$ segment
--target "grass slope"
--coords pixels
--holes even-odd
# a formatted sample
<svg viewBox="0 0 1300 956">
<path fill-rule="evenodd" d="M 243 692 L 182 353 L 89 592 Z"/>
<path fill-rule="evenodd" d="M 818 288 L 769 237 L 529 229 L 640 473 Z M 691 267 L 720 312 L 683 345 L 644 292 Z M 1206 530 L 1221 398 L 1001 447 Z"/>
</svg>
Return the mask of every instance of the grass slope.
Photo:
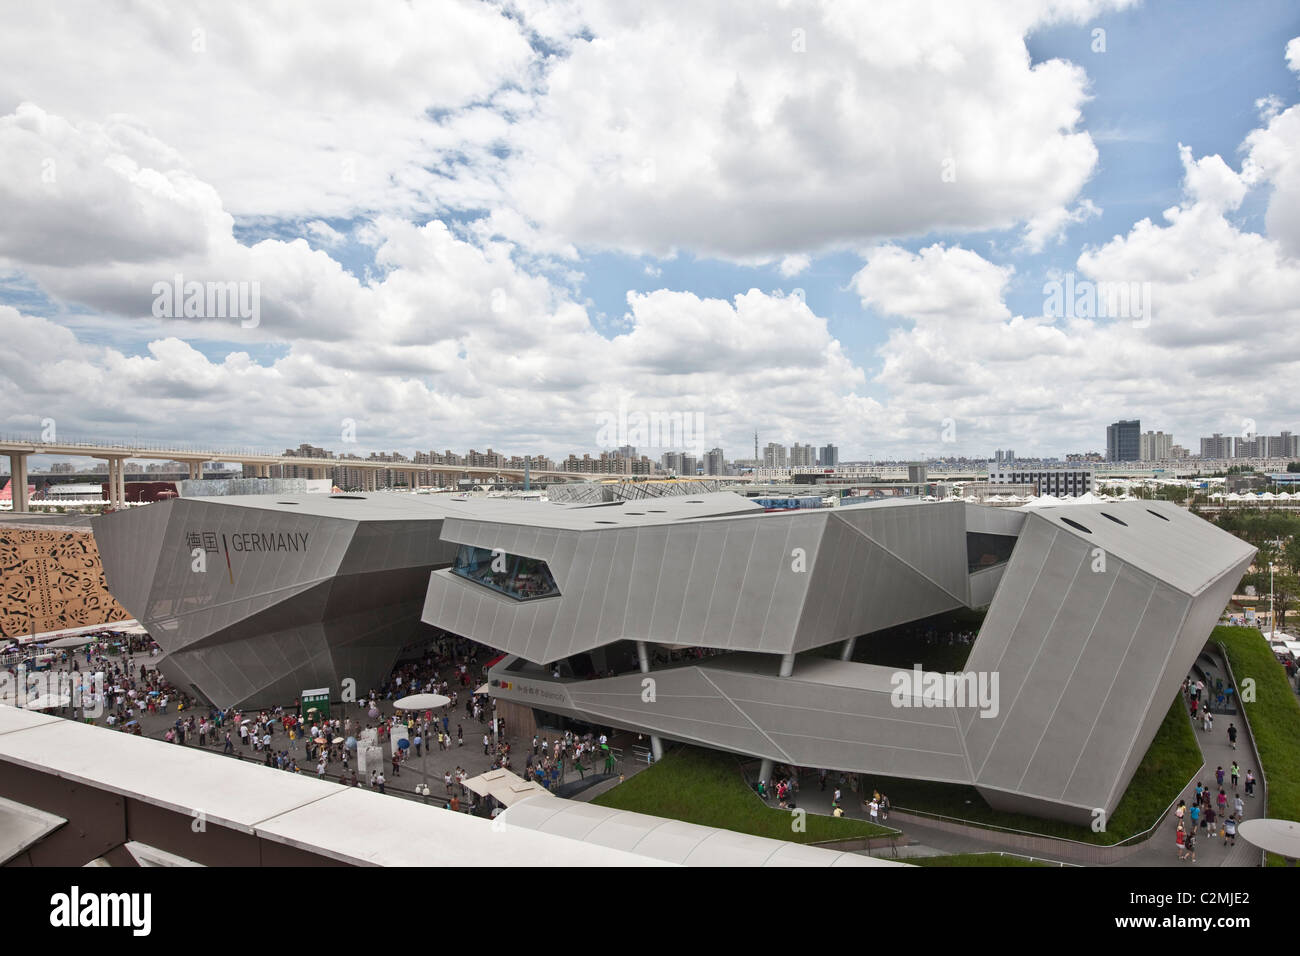
<svg viewBox="0 0 1300 956">
<path fill-rule="evenodd" d="M 1267 816 L 1300 821 L 1300 750 L 1296 747 L 1300 736 L 1300 706 L 1283 669 L 1257 629 L 1220 626 L 1215 628 L 1212 637 L 1224 646 L 1237 682 L 1255 681 L 1255 700 L 1242 702 L 1268 784 Z M 1282 857 L 1269 853 L 1268 865 L 1283 865 Z M 1250 765 L 1243 761 L 1243 771 Z"/>
<path fill-rule="evenodd" d="M 670 818 L 696 824 L 800 843 L 885 835 L 895 831 L 859 820 L 827 817 L 811 813 L 805 815 L 806 832 L 794 832 L 792 812 L 767 806 L 745 785 L 735 758 L 727 754 L 691 747 L 678 747 L 657 764 L 641 772 L 592 801 L 598 805 Z"/>
</svg>

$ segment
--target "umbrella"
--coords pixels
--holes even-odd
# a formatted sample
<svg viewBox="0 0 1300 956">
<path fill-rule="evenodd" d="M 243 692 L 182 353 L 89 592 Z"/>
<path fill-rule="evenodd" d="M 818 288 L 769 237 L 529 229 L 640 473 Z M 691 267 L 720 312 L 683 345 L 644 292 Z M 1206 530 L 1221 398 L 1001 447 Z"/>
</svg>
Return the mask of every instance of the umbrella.
<svg viewBox="0 0 1300 956">
<path fill-rule="evenodd" d="M 355 737 L 349 736 L 346 741 L 345 745 L 347 749 L 351 750 L 355 750 L 357 747 L 357 742 Z"/>
<path fill-rule="evenodd" d="M 394 706 L 402 710 L 418 710 L 444 707 L 450 703 L 450 698 L 439 694 L 431 694 L 424 693 L 407 696 L 394 702 Z"/>
<path fill-rule="evenodd" d="M 134 726 L 138 724 L 138 720 L 131 720 L 126 722 L 125 726 Z"/>
<path fill-rule="evenodd" d="M 242 720 L 239 722 L 242 724 L 247 724 L 251 722 L 251 718 L 246 718 Z"/>
<path fill-rule="evenodd" d="M 318 737 L 313 740 L 319 744 L 326 744 L 330 741 L 323 737 Z"/>
<path fill-rule="evenodd" d="M 331 743 L 336 744 L 344 743 L 344 738 L 340 737 L 335 737 Z"/>
</svg>

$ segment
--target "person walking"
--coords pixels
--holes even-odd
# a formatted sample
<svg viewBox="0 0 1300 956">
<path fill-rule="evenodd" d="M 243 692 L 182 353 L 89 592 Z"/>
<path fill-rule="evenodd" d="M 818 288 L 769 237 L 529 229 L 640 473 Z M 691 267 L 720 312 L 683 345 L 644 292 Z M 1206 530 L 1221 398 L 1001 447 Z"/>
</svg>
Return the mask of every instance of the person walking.
<svg viewBox="0 0 1300 956">
<path fill-rule="evenodd" d="M 1176 837 L 1176 845 L 1178 852 L 1178 857 L 1179 861 L 1183 861 L 1186 857 L 1186 852 L 1185 841 L 1186 837 L 1182 821 L 1177 824 Z"/>
<path fill-rule="evenodd" d="M 1218 766 L 1216 770 L 1216 781 L 1218 786 L 1222 788 L 1224 784 L 1225 774 L 1224 768 L 1222 766 Z"/>
<path fill-rule="evenodd" d="M 1246 774 L 1245 785 L 1246 796 L 1250 797 L 1254 797 L 1255 777 L 1252 770 L 1248 769 Z"/>
<path fill-rule="evenodd" d="M 377 789 L 380 794 L 385 794 L 385 789 L 386 779 L 381 771 L 377 776 L 376 781 Z"/>
<path fill-rule="evenodd" d="M 1238 733 L 1234 723 L 1230 723 L 1227 729 L 1227 734 L 1231 747 L 1235 750 L 1237 745 L 1236 744 Z"/>
<path fill-rule="evenodd" d="M 1239 767 L 1236 761 L 1234 761 L 1231 766 L 1231 782 L 1235 793 L 1238 789 Z"/>
<path fill-rule="evenodd" d="M 1223 830 L 1224 838 L 1224 846 L 1230 845 L 1235 846 L 1235 838 L 1237 826 L 1237 820 L 1235 816 L 1230 816 L 1224 822 Z"/>
<path fill-rule="evenodd" d="M 1196 847 L 1197 837 L 1195 828 L 1187 832 L 1185 839 L 1185 846 L 1187 855 L 1192 863 L 1196 863 Z"/>
</svg>

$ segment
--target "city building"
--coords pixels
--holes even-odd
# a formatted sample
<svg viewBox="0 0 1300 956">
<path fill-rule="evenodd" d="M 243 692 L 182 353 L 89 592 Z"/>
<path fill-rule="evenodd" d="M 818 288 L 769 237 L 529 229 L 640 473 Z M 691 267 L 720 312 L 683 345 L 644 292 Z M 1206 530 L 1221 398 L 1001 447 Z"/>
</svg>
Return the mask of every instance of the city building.
<svg viewBox="0 0 1300 956">
<path fill-rule="evenodd" d="M 1149 431 L 1141 433 L 1140 440 L 1139 461 L 1165 461 L 1173 458 L 1172 450 L 1173 444 L 1172 435 L 1159 431 Z"/>
<path fill-rule="evenodd" d="M 726 474 L 726 463 L 724 454 L 722 448 L 714 448 L 704 454 L 703 473 L 710 476 Z"/>
<path fill-rule="evenodd" d="M 817 464 L 822 467 L 826 467 L 833 468 L 838 466 L 839 462 L 839 450 L 834 444 L 828 444 L 821 447 L 818 454 L 818 460 Z"/>
<path fill-rule="evenodd" d="M 790 468 L 817 467 L 817 449 L 810 444 L 801 444 L 796 442 L 789 448 L 788 464 Z"/>
<path fill-rule="evenodd" d="M 763 459 L 764 467 L 769 468 L 788 468 L 787 450 L 785 446 L 774 442 L 766 445 L 763 451 Z"/>
<path fill-rule="evenodd" d="M 1227 437 L 1215 432 L 1210 438 L 1200 438 L 1200 458 L 1205 459 L 1226 459 L 1234 457 L 1233 437 Z"/>
<path fill-rule="evenodd" d="M 1140 434 L 1141 434 L 1140 420 L 1126 420 L 1113 423 L 1107 427 L 1107 460 L 1112 462 L 1133 461 L 1140 460 L 1141 452 Z"/>
<path fill-rule="evenodd" d="M 1072 465 L 1052 467 L 990 467 L 988 478 L 989 484 L 1033 484 L 1039 496 L 1066 497 L 1077 497 L 1094 490 L 1094 472 L 1091 467 Z"/>
</svg>

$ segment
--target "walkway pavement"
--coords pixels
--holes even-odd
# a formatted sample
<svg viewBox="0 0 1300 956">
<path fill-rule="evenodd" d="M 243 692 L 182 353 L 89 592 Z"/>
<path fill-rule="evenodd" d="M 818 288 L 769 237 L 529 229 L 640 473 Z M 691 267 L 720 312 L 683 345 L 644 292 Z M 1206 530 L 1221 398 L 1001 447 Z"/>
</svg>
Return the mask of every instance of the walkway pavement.
<svg viewBox="0 0 1300 956">
<path fill-rule="evenodd" d="M 452 734 L 460 727 L 464 737 L 464 746 L 439 751 L 435 740 L 432 752 L 422 747 L 421 757 L 412 755 L 401 764 L 399 775 L 393 775 L 391 739 L 383 739 L 385 794 L 422 801 L 415 791 L 416 786 L 427 782 L 430 789 L 429 804 L 443 807 L 448 797 L 443 774 L 460 767 L 472 777 L 491 770 L 492 758 L 483 752 L 483 734 L 491 730 L 489 721 L 475 721 L 462 711 L 448 715 Z M 206 715 L 206 708 L 182 713 L 144 714 L 140 717 L 143 735 L 161 740 L 179 716 Z M 300 774 L 316 776 L 316 762 L 306 759 L 304 740 L 299 739 L 291 743 L 277 725 L 272 737 L 272 749 L 276 752 L 286 750 L 298 760 Z M 202 749 L 220 759 L 238 759 L 265 764 L 265 753 L 240 744 L 235 732 L 235 755 L 224 755 L 224 733 L 228 726 Z M 531 743 L 531 736 L 526 740 L 506 737 L 513 746 L 512 769 L 522 775 Z M 629 777 L 647 766 L 633 762 L 630 752 L 616 771 Z M 617 778 L 584 792 L 576 798 L 587 801 L 618 783 Z M 332 761 L 327 766 L 326 779 L 338 780 L 342 772 L 341 761 Z M 359 708 L 351 707 L 347 709 L 353 721 L 362 720 L 362 725 L 375 722 L 362 717 Z M 582 776 L 566 761 L 565 784 Z M 392 702 L 385 701 L 377 704 L 383 718 L 393 713 Z M 468 810 L 470 794 L 462 794 L 459 788 L 452 786 L 461 799 L 463 809 Z M 198 735 L 187 735 L 184 746 L 198 748 Z M 368 786 L 368 773 L 360 778 L 360 786 Z M 593 770 L 587 757 L 586 776 L 591 777 Z M 548 739 L 554 740 L 556 731 L 547 730 Z M 348 765 L 354 769 L 357 763 L 353 758 Z"/>
</svg>

